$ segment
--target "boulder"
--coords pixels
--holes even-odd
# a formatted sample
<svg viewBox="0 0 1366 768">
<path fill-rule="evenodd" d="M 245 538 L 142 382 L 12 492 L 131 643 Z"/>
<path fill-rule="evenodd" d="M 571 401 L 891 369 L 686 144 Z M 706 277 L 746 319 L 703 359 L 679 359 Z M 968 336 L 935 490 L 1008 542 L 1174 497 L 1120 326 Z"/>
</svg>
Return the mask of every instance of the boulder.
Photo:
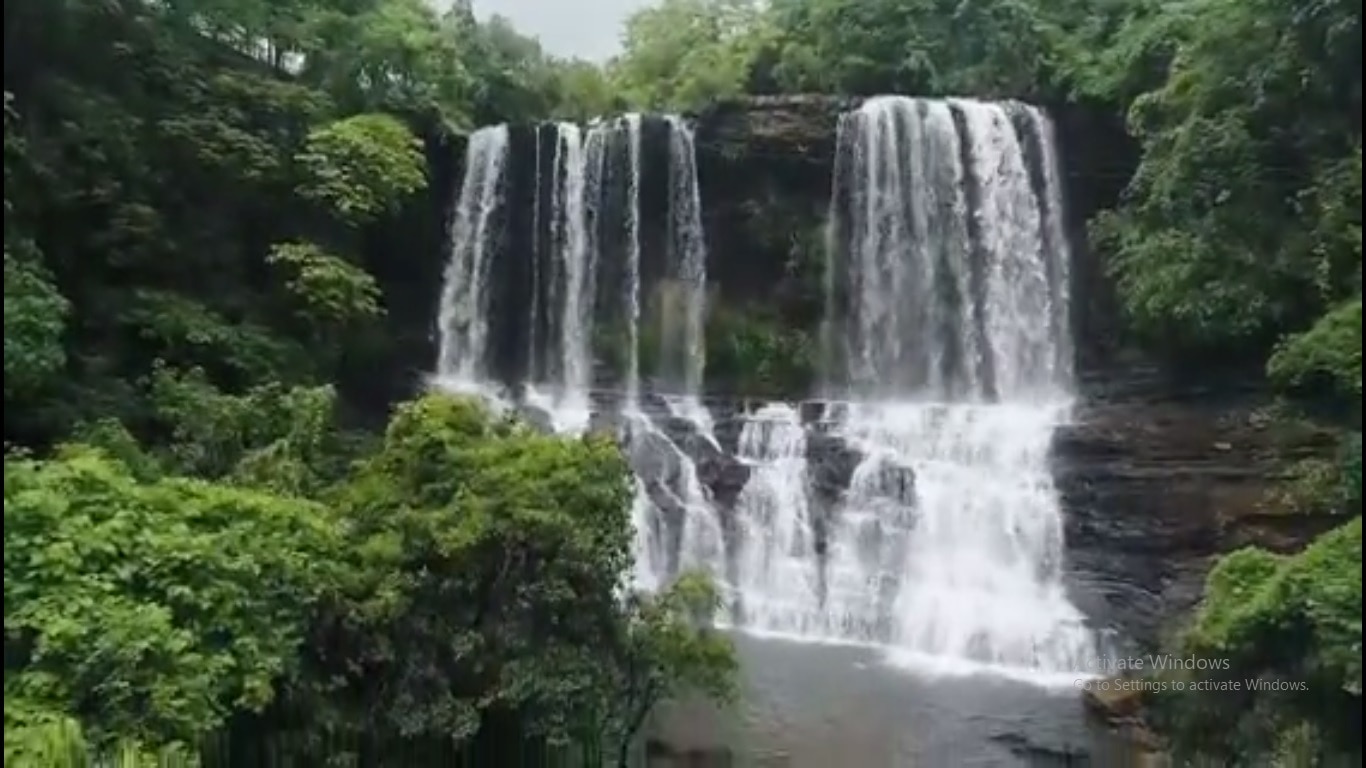
<svg viewBox="0 0 1366 768">
<path fill-rule="evenodd" d="M 849 486 L 854 472 L 865 456 L 840 436 L 820 429 L 808 429 L 806 454 L 811 487 L 819 502 L 828 507 L 832 507 L 838 503 Z"/>
</svg>

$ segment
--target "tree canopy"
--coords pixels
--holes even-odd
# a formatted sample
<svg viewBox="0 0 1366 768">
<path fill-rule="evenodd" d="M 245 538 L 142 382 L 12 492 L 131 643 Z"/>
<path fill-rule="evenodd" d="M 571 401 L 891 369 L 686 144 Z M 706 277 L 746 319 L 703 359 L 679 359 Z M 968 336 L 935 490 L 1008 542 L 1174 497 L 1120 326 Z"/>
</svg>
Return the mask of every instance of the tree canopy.
<svg viewBox="0 0 1366 768">
<path fill-rule="evenodd" d="M 1286 511 L 1360 515 L 1361 289 L 1361 4 L 1356 0 L 661 0 L 628 19 L 619 56 L 604 64 L 558 59 L 500 17 L 478 19 L 465 0 L 440 13 L 423 0 L 11 0 L 5 4 L 5 117 L 6 760 L 72 765 L 119 745 L 130 761 L 172 749 L 192 761 L 207 740 L 298 755 L 453 749 L 476 761 L 489 745 L 517 743 L 541 756 L 567 742 L 616 754 L 653 703 L 686 687 L 727 696 L 735 659 L 698 617 L 717 600 L 706 581 L 687 579 L 655 599 L 619 594 L 628 559 L 625 469 L 611 444 L 543 438 L 463 401 L 431 396 L 399 407 L 383 430 L 374 416 L 413 383 L 381 384 L 419 344 L 410 317 L 442 222 L 428 199 L 440 144 L 483 123 L 585 117 L 626 109 L 690 110 L 744 95 L 810 92 L 963 95 L 1077 105 L 1122 119 L 1140 150 L 1121 199 L 1090 221 L 1092 242 L 1118 288 L 1126 337 L 1154 356 L 1190 367 L 1227 359 L 1263 363 L 1268 385 L 1342 433 L 1340 457 L 1303 466 L 1296 476 L 1314 488 Z M 1196 698 L 1173 702 L 1175 744 L 1226 762 L 1256 763 L 1294 743 L 1323 757 L 1361 751 L 1338 715 L 1360 711 L 1360 519 L 1294 557 L 1235 552 L 1217 568 L 1183 650 L 1231 657 L 1251 675 L 1312 675 L 1332 710 L 1292 697 L 1258 698 L 1255 717 Z M 802 339 L 740 321 L 717 350 L 733 358 L 779 358 Z M 796 373 L 758 365 L 754 386 Z"/>
</svg>

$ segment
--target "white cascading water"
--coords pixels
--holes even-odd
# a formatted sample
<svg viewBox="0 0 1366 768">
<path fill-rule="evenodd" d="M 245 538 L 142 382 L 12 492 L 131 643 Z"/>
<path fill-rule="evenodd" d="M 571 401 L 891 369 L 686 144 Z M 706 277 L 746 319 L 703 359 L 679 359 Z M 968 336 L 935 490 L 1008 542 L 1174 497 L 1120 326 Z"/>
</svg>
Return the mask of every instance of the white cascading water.
<svg viewBox="0 0 1366 768">
<path fill-rule="evenodd" d="M 505 125 L 478 129 L 469 137 L 465 160 L 465 171 L 451 226 L 451 250 L 445 272 L 439 311 L 440 342 L 436 376 L 441 387 L 473 394 L 486 392 L 485 360 L 488 338 L 488 283 L 490 263 L 497 248 L 498 233 L 495 219 L 505 200 L 505 174 L 509 151 L 509 131 Z"/>
<path fill-rule="evenodd" d="M 737 544 L 731 598 L 738 602 L 741 624 L 748 629 L 800 637 L 828 636 L 831 632 L 831 619 L 822 607 L 820 575 L 809 500 L 806 456 L 807 436 L 796 409 L 786 404 L 771 403 L 748 415 L 739 437 L 737 457 L 751 468 L 751 476 L 735 502 Z"/>
<path fill-rule="evenodd" d="M 594 301 L 599 243 L 596 222 L 610 134 L 608 127 L 595 126 L 584 132 L 577 124 L 560 122 L 552 125 L 555 135 L 551 172 L 549 225 L 553 271 L 549 301 L 558 319 L 558 336 L 552 344 L 559 380 L 528 385 L 525 395 L 529 402 L 547 411 L 557 432 L 579 434 L 587 429 L 591 414 L 590 392 L 593 385 L 592 337 L 594 330 Z M 539 175 L 544 169 L 538 164 L 537 189 L 541 189 Z"/>
<path fill-rule="evenodd" d="M 700 402 L 703 357 L 702 320 L 705 291 L 705 251 L 692 134 L 684 121 L 668 115 L 668 278 L 682 291 L 681 322 L 664 328 L 662 342 L 679 351 L 680 390 L 663 399 L 669 413 L 647 414 L 641 403 L 640 329 L 642 304 L 641 241 L 642 115 L 599 121 L 584 129 L 569 123 L 547 124 L 535 132 L 535 208 L 527 212 L 531 227 L 530 280 L 536 285 L 525 325 L 529 376 L 519 391 L 524 402 L 545 413 L 555 432 L 578 435 L 589 427 L 594 383 L 593 339 L 597 322 L 597 287 L 601 258 L 608 248 L 621 255 L 620 319 L 628 343 L 620 382 L 622 439 L 637 475 L 632 517 L 636 524 L 636 585 L 651 589 L 668 580 L 679 567 L 718 571 L 725 558 L 720 521 L 691 459 L 657 426 L 653 417 L 677 416 L 692 422 L 711 442 L 711 418 Z M 490 306 L 492 260 L 522 256 L 505 252 L 508 225 L 510 132 L 505 125 L 476 130 L 467 146 L 464 176 L 453 214 L 451 257 L 447 266 L 439 316 L 440 347 L 435 384 L 449 390 L 479 395 L 499 409 L 508 407 L 502 387 L 489 376 L 490 314 L 510 309 Z M 619 201 L 610 211 L 603 208 L 608 200 Z M 551 141 L 542 142 L 543 131 L 551 131 Z"/>
<path fill-rule="evenodd" d="M 634 509 L 638 515 L 638 542 L 652 549 L 635 557 L 636 582 L 640 584 L 662 584 L 678 569 L 702 569 L 719 575 L 723 570 L 725 549 L 721 522 L 692 460 L 640 409 L 641 229 L 639 197 L 642 162 L 642 117 L 631 113 L 623 118 L 628 134 L 628 207 L 624 213 L 627 234 L 625 276 L 628 353 L 625 390 L 624 423 L 626 442 L 635 467 L 668 466 L 667 477 L 656 477 L 651 484 L 637 483 Z M 702 314 L 706 288 L 705 251 L 692 132 L 680 118 L 666 115 L 668 134 L 668 259 L 666 277 L 682 287 L 684 323 L 663 323 L 660 342 L 663 350 L 681 349 L 680 366 L 684 372 L 684 391 L 664 398 L 669 414 L 689 420 L 700 433 L 711 439 L 711 419 L 699 400 L 703 360 Z M 667 528 L 670 509 L 680 517 L 677 554 L 672 563 L 664 551 L 659 533 Z M 643 529 L 655 532 L 652 539 L 639 533 Z"/>
<path fill-rule="evenodd" d="M 677 407 L 680 415 L 693 421 L 707 434 L 711 433 L 711 417 L 700 401 L 704 376 L 705 356 L 704 320 L 707 288 L 705 235 L 702 223 L 700 194 L 697 178 L 695 142 L 692 130 L 681 117 L 667 116 L 669 143 L 669 179 L 670 191 L 668 272 L 670 278 L 682 287 L 683 299 L 680 313 L 666 312 L 663 357 L 674 359 L 671 366 L 681 372 L 681 401 Z M 681 324 L 676 323 L 681 313 Z"/>
<path fill-rule="evenodd" d="M 640 359 L 639 341 L 640 337 L 641 291 L 641 231 L 640 186 L 642 163 L 642 119 L 639 114 L 631 113 L 622 118 L 627 130 L 628 146 L 627 204 L 622 214 L 626 217 L 625 316 L 627 327 L 627 369 L 625 373 L 626 407 L 629 416 L 634 418 L 639 405 Z"/>
<path fill-rule="evenodd" d="M 846 191 L 847 204 L 839 210 L 832 266 L 848 294 L 842 316 L 833 318 L 834 339 L 842 345 L 849 390 L 864 403 L 854 405 L 844 428 L 850 442 L 866 453 L 832 533 L 832 547 L 855 547 L 862 571 L 845 586 L 866 585 L 846 613 L 889 620 L 869 623 L 902 660 L 947 671 L 991 668 L 1028 677 L 1079 670 L 1096 654 L 1094 637 L 1066 595 L 1062 581 L 1062 517 L 1048 462 L 1050 439 L 1071 405 L 1065 308 L 1067 248 L 1061 233 L 1061 201 L 1047 120 L 1038 110 L 1024 105 L 879 97 L 841 119 L 839 142 L 845 156 L 836 185 Z M 1037 137 L 1043 184 L 1033 185 L 1021 135 Z M 913 471 L 913 492 L 906 488 L 898 466 Z"/>
</svg>

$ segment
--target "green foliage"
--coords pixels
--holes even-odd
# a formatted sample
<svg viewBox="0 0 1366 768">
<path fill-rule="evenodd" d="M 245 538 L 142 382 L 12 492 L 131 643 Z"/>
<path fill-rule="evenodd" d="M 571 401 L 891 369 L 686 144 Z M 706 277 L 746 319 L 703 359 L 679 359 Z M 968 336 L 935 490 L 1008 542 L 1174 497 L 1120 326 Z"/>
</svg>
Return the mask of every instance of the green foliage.
<svg viewBox="0 0 1366 768">
<path fill-rule="evenodd" d="M 561 119 L 585 121 L 601 116 L 625 111 L 625 101 L 619 95 L 603 68 L 589 62 L 576 60 L 561 63 L 555 70 L 556 85 L 554 89 L 558 95 L 558 102 L 550 109 L 550 116 Z"/>
<path fill-rule="evenodd" d="M 114 768 L 194 768 L 200 764 L 197 758 L 181 745 L 170 745 L 157 749 L 149 749 L 135 740 L 125 739 L 106 749 L 92 750 L 79 724 L 73 718 L 28 708 L 24 702 L 6 700 L 5 719 L 5 764 L 23 768 L 88 768 L 94 764 Z"/>
<path fill-rule="evenodd" d="M 172 3 L 18 0 L 6 5 L 7 39 L 5 144 L 6 402 L 28 406 L 7 421 L 7 438 L 40 444 L 64 438 L 75 424 L 115 415 L 140 437 L 148 402 L 137 382 L 158 359 L 177 369 L 202 368 L 213 386 L 235 393 L 266 380 L 309 385 L 387 364 L 392 357 L 376 318 L 393 288 L 422 274 L 372 235 L 377 232 L 436 230 L 426 200 L 415 195 L 426 187 L 425 155 L 413 131 L 529 117 L 557 102 L 560 65 L 501 21 L 476 22 L 466 8 L 440 16 L 423 0 L 291 0 L 275 3 L 205 0 Z M 357 383 L 341 392 L 343 399 L 366 396 Z M 369 271 L 383 262 L 387 285 Z M 366 341 L 341 347 L 346 333 Z"/>
<path fill-rule="evenodd" d="M 13 96 L 7 89 L 4 96 L 4 164 L 5 168 L 4 237 L 5 401 L 40 391 L 66 363 L 66 352 L 61 343 L 70 304 L 52 283 L 50 273 L 44 265 L 34 243 L 11 225 L 12 216 L 11 191 L 26 154 L 26 144 L 16 131 L 17 115 L 12 107 Z"/>
<path fill-rule="evenodd" d="M 626 473 L 613 445 L 546 439 L 461 401 L 431 397 L 401 408 L 378 447 L 343 429 L 340 418 L 374 405 L 344 374 L 379 370 L 389 333 L 378 316 L 403 304 L 410 247 L 396 249 L 383 233 L 427 228 L 409 218 L 426 183 L 423 154 L 413 132 L 552 117 L 583 118 L 629 106 L 688 110 L 747 93 L 822 91 L 1071 100 L 1127 119 L 1142 156 L 1121 204 L 1090 222 L 1136 336 L 1163 352 L 1267 358 L 1267 377 L 1287 395 L 1336 403 L 1346 437 L 1339 458 L 1315 457 L 1295 467 L 1280 507 L 1291 512 L 1349 512 L 1360 508 L 1361 143 L 1360 139 L 1360 3 L 1331 0 L 995 0 L 668 0 L 631 17 L 620 56 L 606 67 L 555 59 L 498 16 L 479 22 L 465 1 L 441 15 L 423 0 L 178 0 L 172 3 L 12 0 L 6 4 L 5 144 L 6 438 L 47 458 L 6 461 L 7 762 L 91 764 L 129 737 L 154 747 L 228 727 L 233 734 L 299 730 L 305 754 L 326 737 L 364 735 L 376 750 L 405 743 L 487 745 L 560 738 L 622 746 L 654 703 L 692 688 L 721 698 L 732 692 L 733 656 L 705 621 L 716 593 L 690 577 L 657 597 L 618 600 L 627 560 Z M 1360 520 L 1293 557 L 1235 552 L 1215 572 L 1187 651 L 1236 659 L 1236 674 L 1309 678 L 1309 696 L 1176 697 L 1172 730 L 1182 748 L 1232 761 L 1351 752 L 1343 720 L 1360 707 Z M 807 214 L 759 223 L 790 256 L 789 273 L 766 306 L 714 307 L 707 326 L 709 383 L 735 392 L 801 395 L 814 377 L 814 322 L 822 290 Z M 601 323 L 595 351 L 619 369 L 628 357 L 622 329 Z M 642 327 L 641 368 L 655 368 L 658 333 Z M 91 448 L 44 451 L 74 438 Z"/>
<path fill-rule="evenodd" d="M 468 119 L 471 82 L 469 61 L 462 55 L 463 30 L 440 19 L 430 5 L 419 0 L 362 0 L 355 2 L 325 0 L 311 9 L 301 2 L 297 40 L 281 41 L 303 56 L 302 76 L 332 94 L 344 109 L 351 112 L 389 111 L 404 114 L 436 114 L 451 124 L 461 125 Z"/>
<path fill-rule="evenodd" d="M 819 0 L 814 2 L 790 1 L 773 3 L 782 42 L 773 76 L 787 90 L 833 90 L 858 93 L 894 92 L 930 95 L 955 93 L 1027 95 L 1046 82 L 1047 53 L 1043 19 L 1037 6 L 1026 2 L 985 2 L 945 3 L 940 0 L 872 0 Z"/>
<path fill-rule="evenodd" d="M 1287 389 L 1302 388 L 1317 380 L 1325 382 L 1333 393 L 1345 398 L 1355 397 L 1359 405 L 1362 392 L 1362 303 L 1359 297 L 1332 309 L 1306 331 L 1290 337 L 1275 349 L 1268 363 L 1268 375 L 1273 382 Z"/>
<path fill-rule="evenodd" d="M 1085 50 L 1063 31 L 1068 21 L 1088 18 L 1090 9 L 1054 8 L 1049 2 L 946 2 L 939 0 L 785 0 L 763 3 L 745 0 L 669 0 L 638 12 L 626 24 L 622 54 L 609 66 L 614 80 L 630 102 L 647 107 L 692 108 L 749 91 L 946 94 L 1031 96 L 1064 81 L 1063 53 Z M 1072 30 L 1077 38 L 1093 29 Z"/>
<path fill-rule="evenodd" d="M 684 108 L 697 107 L 716 99 L 738 96 L 744 91 L 755 58 L 764 42 L 762 5 L 754 0 L 664 0 L 660 4 L 638 10 L 627 20 L 623 40 L 623 52 L 612 65 L 611 76 L 616 86 L 631 103 L 648 108 Z"/>
<path fill-rule="evenodd" d="M 215 388 L 200 369 L 180 373 L 158 365 L 151 378 L 149 386 L 156 422 L 173 437 L 160 452 L 160 464 L 172 472 L 219 479 L 236 476 L 254 486 L 290 493 L 303 494 L 320 489 L 324 481 L 314 474 L 334 437 L 332 419 L 336 396 L 332 387 L 285 387 L 275 383 L 258 386 L 239 396 L 224 393 Z"/>
<path fill-rule="evenodd" d="M 396 207 L 401 199 L 425 187 L 425 159 L 421 151 L 421 143 L 401 121 L 385 114 L 362 114 L 343 119 L 311 132 L 296 159 L 307 171 L 307 179 L 299 186 L 302 196 L 327 204 L 343 218 L 350 221 L 364 220 Z"/>
<path fill-rule="evenodd" d="M 180 478 L 140 484 L 124 467 L 97 454 L 75 449 L 48 462 L 5 461 L 5 528 L 6 697 L 37 703 L 53 711 L 78 713 L 100 737 L 146 737 L 150 743 L 189 742 L 219 724 L 236 708 L 259 709 L 270 703 L 277 680 L 297 670 L 296 649 L 305 636 L 307 608 L 320 598 L 340 542 L 338 523 L 317 505 Z"/>
<path fill-rule="evenodd" d="M 724 697 L 733 692 L 734 657 L 728 639 L 708 628 L 717 594 L 704 579 L 691 576 L 657 597 L 620 598 L 630 564 L 629 476 L 619 449 L 607 438 L 572 440 L 544 436 L 517 422 L 493 419 L 474 401 L 434 395 L 400 407 L 377 450 L 333 476 L 328 459 L 341 453 L 329 421 L 330 392 L 266 387 L 240 397 L 211 392 L 202 376 L 161 373 L 153 386 L 167 422 L 177 424 L 171 449 L 153 457 L 115 423 L 96 424 L 84 434 L 132 461 L 131 467 L 89 447 L 73 446 L 49 460 L 6 460 L 6 699 L 14 754 L 44 750 L 50 724 L 75 715 L 100 751 L 131 738 L 152 746 L 199 742 L 252 712 L 262 712 L 250 737 L 265 743 L 302 729 L 289 754 L 302 759 L 337 757 L 315 739 L 363 738 L 401 750 L 407 744 L 508 745 L 507 739 L 625 745 L 661 698 L 689 691 Z M 184 470 L 225 479 L 219 484 L 175 476 Z"/>
<path fill-rule="evenodd" d="M 1231 668 L 1221 674 L 1242 684 L 1241 691 L 1171 691 L 1157 698 L 1158 713 L 1181 754 L 1206 756 L 1226 764 L 1258 764 L 1277 752 L 1310 750 L 1315 761 L 1360 758 L 1359 728 L 1362 669 L 1361 518 L 1324 535 L 1297 556 L 1284 557 L 1248 548 L 1223 557 L 1209 576 L 1206 595 L 1194 623 L 1182 641 L 1180 651 L 1194 657 L 1227 661 Z M 1304 687 L 1290 690 L 1252 691 L 1246 681 L 1257 678 L 1288 681 Z"/>
<path fill-rule="evenodd" d="M 4 258 L 4 310 L 5 324 L 4 359 L 5 397 L 7 401 L 40 391 L 60 372 L 66 361 L 66 353 L 61 341 L 69 304 L 45 275 L 41 264 L 25 263 L 11 254 L 7 242 Z"/>
<path fill-rule="evenodd" d="M 1341 3 L 1203 0 L 1182 10 L 1187 31 L 1176 41 L 1166 81 L 1133 100 L 1129 123 L 1143 145 L 1143 159 L 1130 185 L 1126 204 L 1095 224 L 1099 244 L 1108 253 L 1127 309 L 1138 331 L 1192 348 L 1238 347 L 1260 352 L 1279 334 L 1304 328 L 1330 306 L 1360 293 L 1360 127 L 1351 125 L 1352 78 L 1359 98 L 1360 61 L 1360 13 Z"/>
<path fill-rule="evenodd" d="M 818 345 L 810 334 L 799 328 L 786 327 L 763 312 L 742 313 L 726 308 L 718 308 L 709 319 L 707 330 L 707 370 L 709 383 L 727 387 L 727 391 L 763 394 L 769 396 L 795 396 L 807 391 L 815 379 Z"/>
<path fill-rule="evenodd" d="M 492 423 L 475 403 L 434 395 L 398 410 L 379 452 L 368 460 L 337 500 L 356 525 L 359 583 L 354 586 L 361 657 L 368 659 L 361 685 L 388 692 L 365 704 L 388 730 L 408 736 L 467 738 L 476 731 L 482 709 L 526 712 L 530 729 L 566 735 L 583 723 L 571 721 L 576 712 L 591 713 L 596 650 L 605 644 L 616 613 L 615 587 L 629 564 L 626 467 L 610 441 L 575 443 L 539 435 L 514 423 Z"/>
<path fill-rule="evenodd" d="M 738 668 L 730 642 L 708 626 L 721 605 L 720 595 L 711 581 L 702 574 L 684 573 L 664 592 L 655 596 L 633 595 L 629 605 L 625 640 L 613 679 L 613 689 L 621 693 L 610 701 L 615 707 L 604 728 L 617 741 L 620 766 L 625 764 L 631 739 L 657 704 L 669 698 L 690 693 L 700 693 L 720 702 L 729 702 L 738 692 L 735 684 Z"/>
<path fill-rule="evenodd" d="M 274 246 L 267 262 L 289 274 L 284 283 L 285 287 L 298 301 L 301 313 L 313 327 L 324 329 L 342 325 L 352 320 L 370 318 L 380 315 L 380 289 L 372 275 L 311 243 L 292 242 Z"/>
<path fill-rule="evenodd" d="M 1360 433 L 1355 433 L 1344 440 L 1338 456 L 1333 458 L 1312 457 L 1300 460 L 1289 467 L 1285 481 L 1273 496 L 1275 506 L 1279 511 L 1298 514 L 1343 514 L 1358 508 L 1361 500 L 1360 481 Z"/>
</svg>

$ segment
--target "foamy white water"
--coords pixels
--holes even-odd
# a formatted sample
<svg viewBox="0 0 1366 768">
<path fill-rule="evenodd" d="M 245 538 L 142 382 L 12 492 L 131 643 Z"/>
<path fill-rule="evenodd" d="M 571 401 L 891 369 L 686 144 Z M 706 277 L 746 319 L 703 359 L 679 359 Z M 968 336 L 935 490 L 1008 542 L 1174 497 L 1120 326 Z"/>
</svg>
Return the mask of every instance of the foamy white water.
<svg viewBox="0 0 1366 768">
<path fill-rule="evenodd" d="M 988 670 L 1041 679 L 1082 670 L 1096 653 L 1094 636 L 1066 595 L 1062 577 L 1062 515 L 1048 460 L 1053 430 L 1067 417 L 1070 401 L 1070 345 L 1066 320 L 1066 248 L 1051 129 L 1042 113 L 1024 105 L 880 97 L 841 119 L 841 175 L 836 180 L 832 292 L 830 338 L 844 364 L 843 387 L 866 402 L 853 406 L 842 432 L 864 455 L 832 534 L 830 601 L 858 621 L 848 629 L 855 639 L 878 639 L 894 649 L 893 659 L 943 673 Z M 1034 175 L 1025 140 L 1035 143 Z"/>
<path fill-rule="evenodd" d="M 885 451 L 915 470 L 915 488 L 910 535 L 906 536 L 901 588 L 893 605 L 892 646 L 909 652 L 900 658 L 920 664 L 942 658 L 947 666 L 967 661 L 990 667 L 1024 668 L 1047 672 L 1083 671 L 1096 651 L 1081 613 L 1069 602 L 1062 586 L 1063 531 L 1057 492 L 1053 485 L 1048 460 L 1051 432 L 1066 415 L 1066 402 L 1050 406 L 997 404 L 897 403 L 857 407 L 848 431 L 868 449 Z"/>
<path fill-rule="evenodd" d="M 807 636 L 829 635 L 829 618 L 822 609 L 821 571 L 810 511 L 806 454 L 806 433 L 794 408 L 783 404 L 769 404 L 748 416 L 739 437 L 738 457 L 752 468 L 750 477 L 735 504 L 738 541 L 732 597 L 739 602 L 743 626 L 755 630 Z"/>
<path fill-rule="evenodd" d="M 688 413 L 701 416 L 705 410 L 697 399 L 702 391 L 705 362 L 704 320 L 707 288 L 705 233 L 702 224 L 700 191 L 698 187 L 694 137 L 690 126 L 679 116 L 667 116 L 669 163 L 669 192 L 670 198 L 667 276 L 682 292 L 682 307 L 664 307 L 660 343 L 661 373 L 671 389 L 676 388 L 689 400 Z"/>
<path fill-rule="evenodd" d="M 488 321 L 488 283 L 490 262 L 496 249 L 496 217 L 505 203 L 505 173 L 509 150 L 509 132 L 505 125 L 479 129 L 469 137 L 465 161 L 466 170 L 452 220 L 451 251 L 446 267 L 438 315 L 439 347 L 436 375 L 446 386 L 471 393 L 485 392 Z"/>
</svg>

